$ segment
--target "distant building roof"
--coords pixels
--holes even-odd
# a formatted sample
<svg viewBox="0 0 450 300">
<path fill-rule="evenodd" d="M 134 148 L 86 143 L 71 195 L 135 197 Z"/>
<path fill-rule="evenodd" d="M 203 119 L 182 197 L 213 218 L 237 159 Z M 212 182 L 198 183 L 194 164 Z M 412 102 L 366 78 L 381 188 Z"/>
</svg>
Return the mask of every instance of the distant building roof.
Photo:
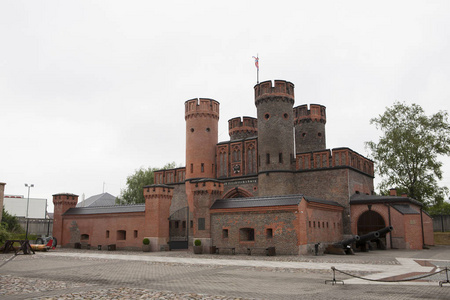
<svg viewBox="0 0 450 300">
<path fill-rule="evenodd" d="M 138 205 L 120 205 L 97 207 L 77 207 L 68 209 L 63 215 L 80 215 L 101 214 L 124 213 L 137 212 L 145 212 L 145 204 L 140 204 Z"/>
<path fill-rule="evenodd" d="M 354 194 L 350 199 L 350 204 L 364 204 L 387 203 L 391 203 L 389 204 L 398 203 L 408 203 L 416 205 L 420 207 L 423 207 L 422 203 L 414 199 L 409 197 L 395 196 L 386 196 L 372 195 Z"/>
<path fill-rule="evenodd" d="M 112 206 L 116 204 L 116 197 L 108 193 L 103 193 L 96 195 L 92 196 L 77 204 L 76 207 L 95 207 Z"/>
<path fill-rule="evenodd" d="M 303 198 L 308 202 L 313 202 L 331 205 L 342 206 L 334 201 L 329 201 L 310 197 L 299 194 L 300 195 L 290 195 L 278 196 L 260 197 L 238 198 L 220 199 L 216 200 L 210 209 L 221 209 L 240 208 L 259 207 L 282 206 L 298 205 Z"/>
</svg>

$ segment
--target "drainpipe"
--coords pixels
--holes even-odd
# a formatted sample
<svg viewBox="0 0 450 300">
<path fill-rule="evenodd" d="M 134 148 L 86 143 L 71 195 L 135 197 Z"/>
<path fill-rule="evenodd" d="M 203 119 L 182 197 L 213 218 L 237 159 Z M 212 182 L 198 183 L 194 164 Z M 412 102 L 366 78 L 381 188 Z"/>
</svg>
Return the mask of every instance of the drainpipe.
<svg viewBox="0 0 450 300">
<path fill-rule="evenodd" d="M 424 233 L 423 218 L 423 210 L 424 209 L 420 208 L 421 223 L 422 235 L 422 244 L 423 242 L 422 248 L 425 248 Z"/>
<path fill-rule="evenodd" d="M 390 208 L 391 206 L 392 205 L 384 203 L 386 204 L 384 205 L 388 207 L 388 216 L 389 226 L 392 226 L 391 221 L 391 212 Z M 389 232 L 389 236 L 391 249 L 395 249 L 393 247 L 392 232 L 393 231 Z"/>
</svg>

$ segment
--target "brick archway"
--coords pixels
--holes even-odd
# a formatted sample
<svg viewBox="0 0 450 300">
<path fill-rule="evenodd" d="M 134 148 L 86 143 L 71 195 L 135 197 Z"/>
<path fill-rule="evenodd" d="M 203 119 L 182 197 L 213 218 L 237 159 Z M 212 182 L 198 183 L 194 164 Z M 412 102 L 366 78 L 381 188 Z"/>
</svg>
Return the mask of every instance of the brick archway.
<svg viewBox="0 0 450 300">
<path fill-rule="evenodd" d="M 232 189 L 225 194 L 222 199 L 236 198 L 240 198 L 253 197 L 253 195 L 249 192 L 241 188 L 237 187 L 233 189 Z"/>
<path fill-rule="evenodd" d="M 357 233 L 358 235 L 362 235 L 373 231 L 379 230 L 386 227 L 386 224 L 384 219 L 381 214 L 377 212 L 372 210 L 369 210 L 364 212 L 359 216 L 357 224 Z"/>
</svg>

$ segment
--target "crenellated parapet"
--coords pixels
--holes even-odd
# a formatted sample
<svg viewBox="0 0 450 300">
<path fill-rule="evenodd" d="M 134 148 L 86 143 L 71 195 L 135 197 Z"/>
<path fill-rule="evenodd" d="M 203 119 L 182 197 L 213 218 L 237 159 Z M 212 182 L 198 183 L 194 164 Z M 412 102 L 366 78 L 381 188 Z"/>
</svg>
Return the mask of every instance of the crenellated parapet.
<svg viewBox="0 0 450 300">
<path fill-rule="evenodd" d="M 164 199 L 171 200 L 173 196 L 173 190 L 174 188 L 170 186 L 162 184 L 154 184 L 152 185 L 144 186 L 144 190 L 143 191 L 145 200 L 146 199 Z"/>
<path fill-rule="evenodd" d="M 244 116 L 243 118 L 239 117 L 234 118 L 229 120 L 228 122 L 229 126 L 229 132 L 230 138 L 231 140 L 244 139 L 250 137 L 256 136 L 258 131 L 257 124 L 257 119 L 252 117 L 248 117 Z"/>
<path fill-rule="evenodd" d="M 185 102 L 185 120 L 190 118 L 194 118 L 199 116 L 204 117 L 210 117 L 219 120 L 219 107 L 220 105 L 218 101 L 212 99 L 202 98 L 195 98 Z"/>
<path fill-rule="evenodd" d="M 322 105 L 314 104 L 310 104 L 310 109 L 308 109 L 308 104 L 303 104 L 305 105 L 301 105 L 294 108 L 294 124 L 304 123 L 305 122 L 319 122 L 325 124 L 326 122 L 326 107 Z"/>
<path fill-rule="evenodd" d="M 53 202 L 55 207 L 58 206 L 65 206 L 68 208 L 67 209 L 71 207 L 75 207 L 78 201 L 78 195 L 77 195 L 70 193 L 61 193 L 59 194 L 54 194 L 53 197 Z M 64 210 L 62 213 L 63 213 L 66 211 Z"/>
<path fill-rule="evenodd" d="M 220 196 L 223 192 L 224 188 L 222 183 L 221 182 L 217 180 L 206 179 L 204 180 L 193 181 L 190 183 L 194 186 L 192 186 L 192 190 L 194 195 L 200 195 L 204 194 L 215 195 Z"/>
<path fill-rule="evenodd" d="M 374 165 L 373 161 L 348 148 L 334 148 L 336 149 L 311 152 L 299 153 L 296 157 L 296 170 L 310 170 L 341 167 L 350 167 L 370 176 L 374 177 Z"/>
<path fill-rule="evenodd" d="M 186 169 L 184 166 L 183 168 L 167 169 L 159 170 L 154 172 L 154 183 L 157 184 L 167 184 L 184 183 L 184 182 L 186 178 Z"/>
<path fill-rule="evenodd" d="M 291 102 L 293 106 L 294 100 L 294 84 L 290 82 L 282 80 L 275 80 L 273 86 L 272 81 L 268 80 L 270 81 L 265 81 L 258 84 L 254 86 L 255 96 L 255 105 L 257 106 L 261 101 L 268 100 L 278 100 Z"/>
</svg>

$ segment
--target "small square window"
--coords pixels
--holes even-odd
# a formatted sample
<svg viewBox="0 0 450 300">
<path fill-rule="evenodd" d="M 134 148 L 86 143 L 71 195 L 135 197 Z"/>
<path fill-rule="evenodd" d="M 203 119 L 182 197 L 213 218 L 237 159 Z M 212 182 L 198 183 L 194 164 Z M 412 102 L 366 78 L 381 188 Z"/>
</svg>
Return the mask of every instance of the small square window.
<svg viewBox="0 0 450 300">
<path fill-rule="evenodd" d="M 266 231 L 266 237 L 268 238 L 272 238 L 273 236 L 273 229 L 271 228 L 267 228 Z"/>
<path fill-rule="evenodd" d="M 222 232 L 222 237 L 224 238 L 228 238 L 228 229 L 223 229 Z"/>
<path fill-rule="evenodd" d="M 244 228 L 240 229 L 240 241 L 253 241 L 255 240 L 254 233 L 254 229 L 252 228 Z"/>
</svg>

